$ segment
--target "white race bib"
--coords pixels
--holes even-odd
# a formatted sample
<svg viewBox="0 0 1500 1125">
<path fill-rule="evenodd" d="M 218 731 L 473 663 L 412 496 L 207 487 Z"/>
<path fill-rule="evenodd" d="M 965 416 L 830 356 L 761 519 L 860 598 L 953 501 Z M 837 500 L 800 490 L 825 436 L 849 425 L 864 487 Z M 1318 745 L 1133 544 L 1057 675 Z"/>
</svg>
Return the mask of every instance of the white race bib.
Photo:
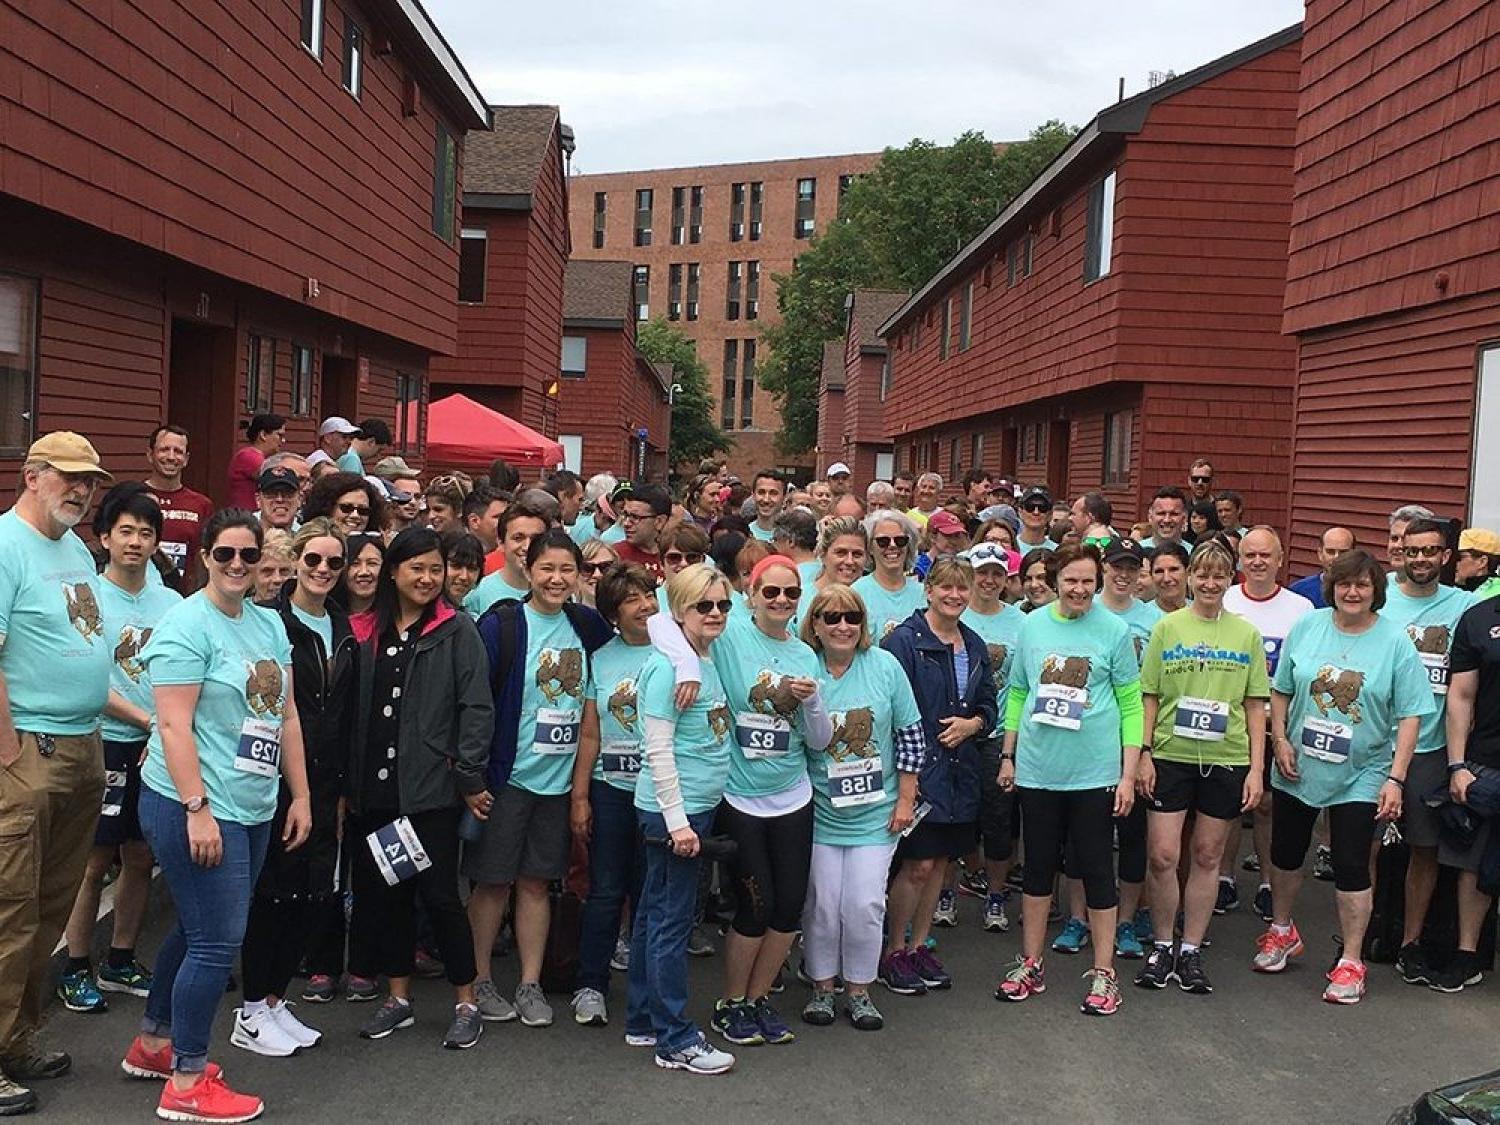
<svg viewBox="0 0 1500 1125">
<path fill-rule="evenodd" d="M 235 769 L 269 778 L 275 778 L 279 772 L 281 723 L 259 719 L 247 719 L 242 726 L 234 764 Z"/>
<path fill-rule="evenodd" d="M 1353 729 L 1351 725 L 1324 718 L 1309 717 L 1304 721 L 1300 740 L 1302 748 L 1310 757 L 1333 764 L 1341 764 L 1347 761 L 1352 749 Z"/>
<path fill-rule="evenodd" d="M 564 755 L 574 753 L 577 748 L 581 723 L 580 713 L 577 709 L 540 707 L 537 711 L 533 750 L 539 755 Z"/>
<path fill-rule="evenodd" d="M 1226 738 L 1229 713 L 1229 704 L 1220 701 L 1193 697 L 1181 697 L 1177 703 L 1172 734 L 1178 737 L 1199 741 L 1222 741 Z"/>
<path fill-rule="evenodd" d="M 786 720 L 774 715 L 766 715 L 755 712 L 739 712 L 735 719 L 735 739 L 747 759 L 761 759 L 786 756 L 789 752 L 790 740 L 790 725 Z"/>
<path fill-rule="evenodd" d="M 1450 676 L 1448 653 L 1419 653 L 1419 658 L 1426 671 L 1432 692 L 1436 695 L 1447 695 Z"/>
<path fill-rule="evenodd" d="M 882 763 L 879 757 L 844 760 L 840 762 L 829 759 L 827 766 L 827 776 L 830 801 L 834 808 L 856 807 L 880 802 L 884 796 L 884 783 Z"/>
<path fill-rule="evenodd" d="M 369 834 L 366 839 L 378 869 L 388 885 L 395 886 L 431 867 L 432 863 L 408 818 L 403 816 Z"/>
<path fill-rule="evenodd" d="M 634 740 L 628 739 L 605 739 L 601 745 L 600 762 L 602 775 L 606 781 L 634 785 L 641 767 L 640 743 Z"/>
<path fill-rule="evenodd" d="M 1033 722 L 1069 730 L 1079 730 L 1088 699 L 1087 688 L 1077 688 L 1059 684 L 1042 684 L 1038 687 L 1032 710 Z"/>
</svg>

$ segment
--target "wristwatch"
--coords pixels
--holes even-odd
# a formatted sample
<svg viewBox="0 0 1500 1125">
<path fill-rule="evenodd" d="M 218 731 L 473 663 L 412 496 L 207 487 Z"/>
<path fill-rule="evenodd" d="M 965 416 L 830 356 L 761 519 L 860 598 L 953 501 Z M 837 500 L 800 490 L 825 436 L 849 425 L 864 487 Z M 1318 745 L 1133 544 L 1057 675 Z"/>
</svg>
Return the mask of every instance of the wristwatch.
<svg viewBox="0 0 1500 1125">
<path fill-rule="evenodd" d="M 189 814 L 196 813 L 207 806 L 207 798 L 203 795 L 197 795 L 182 802 L 184 808 Z"/>
<path fill-rule="evenodd" d="M 1014 761 L 1016 757 L 1015 752 L 1002 752 L 1000 756 L 1001 761 Z"/>
</svg>

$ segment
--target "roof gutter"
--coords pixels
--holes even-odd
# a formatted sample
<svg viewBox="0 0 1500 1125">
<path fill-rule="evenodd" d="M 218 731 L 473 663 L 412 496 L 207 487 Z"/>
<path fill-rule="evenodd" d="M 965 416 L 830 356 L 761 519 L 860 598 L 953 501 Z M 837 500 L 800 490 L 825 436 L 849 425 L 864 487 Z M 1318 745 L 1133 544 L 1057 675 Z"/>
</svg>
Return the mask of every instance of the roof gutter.
<svg viewBox="0 0 1500 1125">
<path fill-rule="evenodd" d="M 489 106 L 456 54 L 418 0 L 387 0 L 382 6 L 398 19 L 402 30 L 413 41 L 412 45 L 421 49 L 454 108 L 463 111 L 459 123 L 465 129 L 491 129 L 494 119 Z"/>
</svg>

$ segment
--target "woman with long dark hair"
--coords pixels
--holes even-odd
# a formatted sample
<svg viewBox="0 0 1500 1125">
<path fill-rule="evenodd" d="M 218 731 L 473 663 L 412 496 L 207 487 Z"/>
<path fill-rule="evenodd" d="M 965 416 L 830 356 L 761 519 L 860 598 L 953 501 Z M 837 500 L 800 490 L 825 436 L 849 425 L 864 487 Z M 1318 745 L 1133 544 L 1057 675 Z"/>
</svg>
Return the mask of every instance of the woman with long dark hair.
<svg viewBox="0 0 1500 1125">
<path fill-rule="evenodd" d="M 320 477 L 309 490 L 302 512 L 304 522 L 321 517 L 330 518 L 347 536 L 369 531 L 379 532 L 384 526 L 386 503 L 383 491 L 359 474 L 343 472 L 333 472 Z"/>
</svg>

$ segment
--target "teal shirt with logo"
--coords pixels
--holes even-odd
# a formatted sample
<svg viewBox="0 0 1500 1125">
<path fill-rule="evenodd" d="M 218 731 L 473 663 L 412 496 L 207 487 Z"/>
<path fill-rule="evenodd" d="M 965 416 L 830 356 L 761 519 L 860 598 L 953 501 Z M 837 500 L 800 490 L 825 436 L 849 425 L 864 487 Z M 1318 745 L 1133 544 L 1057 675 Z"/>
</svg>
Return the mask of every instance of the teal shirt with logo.
<svg viewBox="0 0 1500 1125">
<path fill-rule="evenodd" d="M 1282 646 L 1273 685 L 1275 691 L 1290 698 L 1286 735 L 1296 752 L 1299 777 L 1295 782 L 1272 769 L 1272 785 L 1315 808 L 1350 802 L 1375 802 L 1394 760 L 1394 728 L 1401 718 L 1429 715 L 1435 709 L 1427 674 L 1404 628 L 1381 615 L 1363 634 L 1350 635 L 1337 630 L 1330 607 L 1303 616 L 1293 625 Z"/>
<path fill-rule="evenodd" d="M 634 791 L 641 763 L 642 724 L 640 718 L 638 695 L 638 680 L 645 663 L 656 651 L 650 644 L 632 645 L 617 636 L 593 654 L 592 681 L 590 687 L 598 718 L 600 749 L 591 778 L 623 790 Z"/>
<path fill-rule="evenodd" d="M 463 608 L 475 621 L 496 602 L 507 599 L 521 601 L 531 594 L 529 587 L 519 588 L 511 585 L 505 577 L 503 568 L 483 577 L 473 590 L 464 598 Z"/>
<path fill-rule="evenodd" d="M 1009 678 L 1017 639 L 1026 615 L 1011 605 L 1001 603 L 1000 612 L 993 614 L 983 614 L 970 607 L 961 614 L 961 621 L 979 635 L 986 645 L 991 661 L 1000 715 L 1004 713 Z"/>
<path fill-rule="evenodd" d="M 714 659 L 701 659 L 700 686 L 695 703 L 680 713 L 675 707 L 675 671 L 665 656 L 653 650 L 637 680 L 637 705 L 640 716 L 674 722 L 673 754 L 685 810 L 690 816 L 716 809 L 723 796 L 730 767 L 730 749 L 733 722 L 724 688 Z M 649 762 L 643 759 L 635 791 L 635 808 L 660 813 Z"/>
<path fill-rule="evenodd" d="M 70 736 L 89 734 L 97 730 L 109 690 L 112 647 L 100 611 L 100 579 L 86 545 L 70 530 L 54 541 L 41 533 L 12 510 L 0 515 L 0 671 L 5 675 L 14 727 L 18 731 Z"/>
<path fill-rule="evenodd" d="M 1434 711 L 1422 718 L 1417 745 L 1417 753 L 1435 752 L 1446 747 L 1446 702 L 1450 675 L 1449 656 L 1458 621 L 1475 599 L 1473 594 L 1451 586 L 1439 585 L 1434 594 L 1425 598 L 1413 598 L 1404 593 L 1398 583 L 1388 586 L 1385 606 L 1378 612 L 1404 630 L 1414 647 L 1427 676 L 1433 697 Z"/>
<path fill-rule="evenodd" d="M 908 577 L 901 591 L 892 593 L 880 585 L 874 575 L 870 574 L 859 578 L 852 587 L 860 596 L 866 608 L 872 641 L 878 645 L 899 624 L 913 613 L 926 608 L 927 601 L 924 584 L 914 578 Z"/>
<path fill-rule="evenodd" d="M 590 691 L 588 657 L 584 646 L 565 613 L 542 614 L 526 603 L 523 607 L 527 632 L 521 711 L 517 735 L 517 752 L 510 785 L 544 797 L 569 792 L 581 728 L 583 703 Z"/>
<path fill-rule="evenodd" d="M 806 643 L 791 635 L 780 641 L 768 637 L 751 621 L 731 619 L 712 648 L 733 717 L 731 768 L 725 791 L 740 797 L 761 797 L 782 793 L 800 784 L 808 769 L 800 705 L 782 680 L 800 677 L 817 679 L 820 671 L 817 656 Z"/>
<path fill-rule="evenodd" d="M 1113 610 L 1102 598 L 1097 598 L 1096 602 L 1122 619 L 1130 629 L 1138 663 L 1142 660 L 1154 626 L 1163 617 L 1163 613 L 1154 602 L 1142 602 L 1135 598 L 1130 598 L 1130 603 L 1124 611 Z"/>
<path fill-rule="evenodd" d="M 808 751 L 810 777 L 813 788 L 814 843 L 835 846 L 889 845 L 897 839 L 887 827 L 897 800 L 899 779 L 895 762 L 895 732 L 922 721 L 910 683 L 898 660 L 884 649 L 874 646 L 856 653 L 845 673 L 836 679 L 820 666 L 820 689 L 833 725 L 833 739 L 824 751 Z"/>
<path fill-rule="evenodd" d="M 156 626 L 168 611 L 183 600 L 181 596 L 169 588 L 147 582 L 139 594 L 132 594 L 101 575 L 99 584 L 101 609 L 106 639 L 111 651 L 110 688 L 131 704 L 154 716 L 156 711 L 151 682 L 141 655 Z M 101 735 L 106 741 L 139 743 L 146 740 L 148 731 L 106 714 L 101 721 Z"/>
<path fill-rule="evenodd" d="M 205 793 L 214 817 L 248 825 L 260 824 L 273 818 L 279 785 L 282 726 L 289 694 L 291 647 L 283 623 L 275 612 L 244 601 L 237 619 L 222 613 L 202 590 L 169 609 L 158 622 L 141 656 L 153 686 L 200 685 L 192 726 Z M 183 801 L 168 773 L 159 727 L 151 732 L 141 780 L 157 793 L 172 800 Z"/>
</svg>

